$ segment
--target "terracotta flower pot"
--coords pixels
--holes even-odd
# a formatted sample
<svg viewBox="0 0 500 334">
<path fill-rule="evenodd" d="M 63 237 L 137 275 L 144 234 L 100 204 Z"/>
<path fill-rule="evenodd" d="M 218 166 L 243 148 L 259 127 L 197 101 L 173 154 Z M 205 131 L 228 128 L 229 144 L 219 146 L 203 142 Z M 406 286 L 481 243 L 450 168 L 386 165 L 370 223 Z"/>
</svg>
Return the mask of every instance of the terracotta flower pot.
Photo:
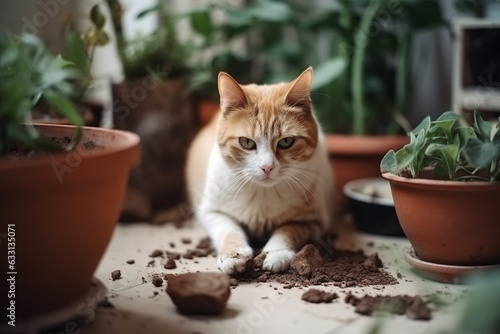
<svg viewBox="0 0 500 334">
<path fill-rule="evenodd" d="M 343 192 L 343 188 L 346 183 L 352 180 L 361 178 L 376 177 L 380 176 L 380 162 L 385 153 L 391 149 L 397 150 L 403 147 L 409 140 L 408 136 L 404 135 L 398 136 L 358 136 L 334 134 L 326 134 L 326 144 L 330 158 L 330 162 L 334 171 L 336 194 L 340 202 L 341 207 L 346 208 L 348 201 Z"/>
<path fill-rule="evenodd" d="M 139 136 L 126 132 L 97 128 L 84 128 L 84 138 L 75 150 L 67 153 L 22 158 L 14 161 L 9 158 L 0 158 L 0 233 L 13 237 L 11 246 L 15 247 L 15 262 L 7 270 L 7 243 L 1 240 L 1 260 L 4 265 L 3 276 L 7 272 L 13 272 L 14 281 L 15 297 L 4 298 L 11 287 L 4 276 L 1 281 L 2 300 L 7 303 L 15 302 L 16 322 L 57 310 L 85 295 L 97 266 L 110 240 L 122 205 L 130 169 L 140 160 Z M 38 125 L 39 132 L 48 137 L 64 138 L 73 135 L 75 127 L 60 125 Z M 8 304 L 1 304 L 4 311 Z"/>
<path fill-rule="evenodd" d="M 472 266 L 500 264 L 500 212 L 497 207 L 500 202 L 500 183 L 480 182 L 449 181 L 420 178 L 416 179 L 406 178 L 385 172 L 382 176 L 390 182 L 395 206 L 398 218 L 405 233 L 419 258 L 425 261 L 439 264 Z"/>
</svg>

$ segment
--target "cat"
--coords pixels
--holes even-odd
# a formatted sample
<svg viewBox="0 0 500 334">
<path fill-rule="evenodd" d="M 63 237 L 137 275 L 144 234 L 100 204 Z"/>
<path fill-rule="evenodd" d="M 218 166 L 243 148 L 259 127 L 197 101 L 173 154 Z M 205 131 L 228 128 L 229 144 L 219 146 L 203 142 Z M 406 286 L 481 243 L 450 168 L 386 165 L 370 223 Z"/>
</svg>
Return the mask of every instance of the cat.
<svg viewBox="0 0 500 334">
<path fill-rule="evenodd" d="M 269 85 L 241 85 L 227 73 L 221 72 L 218 77 L 218 89 L 220 97 L 220 112 L 196 137 L 190 147 L 186 169 L 188 190 L 196 219 L 207 231 L 217 252 L 217 265 L 220 270 L 228 274 L 237 274 L 248 270 L 251 265 L 254 252 L 251 246 L 253 240 L 265 243 L 261 254 L 265 255 L 262 265 L 262 271 L 281 272 L 287 270 L 295 254 L 307 243 L 329 231 L 333 215 L 333 174 L 324 145 L 323 134 L 313 112 L 310 92 L 313 74 L 312 68 L 308 68 L 292 82 Z"/>
</svg>

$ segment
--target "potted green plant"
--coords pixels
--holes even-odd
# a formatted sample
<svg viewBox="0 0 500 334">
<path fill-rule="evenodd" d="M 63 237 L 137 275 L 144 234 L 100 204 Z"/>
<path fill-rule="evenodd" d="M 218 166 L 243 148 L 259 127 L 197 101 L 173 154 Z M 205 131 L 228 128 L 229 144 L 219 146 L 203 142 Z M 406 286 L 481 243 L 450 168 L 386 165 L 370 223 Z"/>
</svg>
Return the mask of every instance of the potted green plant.
<svg viewBox="0 0 500 334">
<path fill-rule="evenodd" d="M 390 182 L 395 207 L 400 223 L 416 254 L 420 259 L 432 263 L 465 266 L 492 265 L 500 263 L 500 213 L 496 208 L 500 200 L 500 140 L 499 126 L 483 120 L 477 111 L 474 116 L 474 122 L 470 125 L 459 125 L 460 116 L 453 112 L 446 112 L 433 122 L 428 116 L 410 134 L 410 142 L 400 150 L 387 152 L 380 164 L 383 177 Z"/>
<path fill-rule="evenodd" d="M 223 70 L 229 72 L 241 83 L 269 83 L 290 80 L 306 67 L 313 65 L 315 72 L 312 96 L 315 108 L 322 126 L 328 134 L 327 138 L 336 175 L 337 193 L 343 198 L 341 189 L 346 182 L 354 178 L 378 176 L 380 160 L 387 150 L 400 148 L 409 141 L 405 133 L 412 128 L 406 119 L 409 111 L 408 102 L 411 92 L 410 71 L 412 38 L 421 31 L 445 25 L 439 2 L 434 0 L 404 1 L 395 2 L 386 0 L 324 2 L 320 1 L 304 2 L 293 0 L 280 1 L 266 0 L 247 1 L 242 7 L 218 5 L 195 11 L 193 29 L 202 36 L 200 49 L 210 49 L 210 57 L 201 57 L 199 67 L 193 74 L 193 85 L 206 91 L 216 92 L 215 85 L 216 72 Z M 223 12 L 222 20 L 211 20 L 210 9 Z"/>
<path fill-rule="evenodd" d="M 80 77 L 74 66 L 60 57 L 55 57 L 36 35 L 24 35 L 17 37 L 2 35 L 0 39 L 0 191 L 1 233 L 9 234 L 9 244 L 2 239 L 0 243 L 3 263 L 9 263 L 9 277 L 15 281 L 15 294 L 3 300 L 3 307 L 13 307 L 17 326 L 35 318 L 56 312 L 83 297 L 90 287 L 93 274 L 110 240 L 123 201 L 129 170 L 139 159 L 139 138 L 133 134 L 109 129 L 82 127 L 83 121 L 72 99 L 77 88 L 74 84 Z M 69 120 L 73 125 L 34 124 L 31 119 L 31 111 L 41 100 L 56 114 Z M 1 291 L 10 291 L 10 283 L 4 279 L 1 283 Z"/>
</svg>

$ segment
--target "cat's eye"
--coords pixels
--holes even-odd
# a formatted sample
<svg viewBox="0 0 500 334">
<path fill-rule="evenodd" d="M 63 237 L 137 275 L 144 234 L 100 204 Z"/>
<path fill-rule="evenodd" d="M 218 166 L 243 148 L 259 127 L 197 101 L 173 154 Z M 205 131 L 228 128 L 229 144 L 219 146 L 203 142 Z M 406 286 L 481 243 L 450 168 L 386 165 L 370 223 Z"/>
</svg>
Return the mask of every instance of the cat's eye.
<svg viewBox="0 0 500 334">
<path fill-rule="evenodd" d="M 294 142 L 294 137 L 285 137 L 278 141 L 278 147 L 284 149 L 289 148 Z"/>
<path fill-rule="evenodd" d="M 244 137 L 239 137 L 239 142 L 242 147 L 249 150 L 252 150 L 256 148 L 256 142 L 248 138 Z"/>
</svg>

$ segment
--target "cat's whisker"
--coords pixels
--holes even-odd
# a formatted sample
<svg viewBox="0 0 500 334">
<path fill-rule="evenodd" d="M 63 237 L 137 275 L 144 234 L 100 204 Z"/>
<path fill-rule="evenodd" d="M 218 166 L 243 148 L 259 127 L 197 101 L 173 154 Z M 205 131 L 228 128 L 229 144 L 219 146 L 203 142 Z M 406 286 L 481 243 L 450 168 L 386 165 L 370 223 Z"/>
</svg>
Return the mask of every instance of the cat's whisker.
<svg viewBox="0 0 500 334">
<path fill-rule="evenodd" d="M 222 190 L 221 195 L 218 200 L 217 207 L 220 207 L 222 203 L 226 200 L 227 196 L 233 197 L 233 204 L 236 197 L 236 195 L 233 195 L 235 189 L 237 189 L 236 194 L 238 193 L 241 188 L 247 181 L 249 177 L 246 175 L 244 170 L 242 170 L 238 173 L 234 173 L 237 175 L 234 175 L 233 173 L 231 182 L 227 182 L 228 186 L 226 187 Z"/>
<path fill-rule="evenodd" d="M 240 181 L 240 185 L 237 189 L 233 197 L 233 206 L 238 196 L 238 195 L 242 188 L 250 181 L 251 181 L 251 177 L 250 176 L 246 176 L 241 180 Z"/>
<path fill-rule="evenodd" d="M 306 203 L 307 207 L 310 211 L 313 211 L 314 209 L 308 195 L 307 194 L 308 190 L 304 188 L 304 186 L 297 180 L 292 178 L 291 180 L 290 180 L 295 187 L 296 187 L 299 192 L 303 197 Z"/>
<path fill-rule="evenodd" d="M 316 193 L 316 189 L 315 189 L 309 184 L 305 181 L 295 175 L 291 173 L 288 175 L 295 181 L 297 185 L 300 185 L 302 189 L 300 190 L 304 191 L 304 195 L 311 210 L 315 210 L 318 206 L 320 203 Z M 316 204 L 313 208 L 312 204 L 309 199 L 309 196 L 312 196 Z M 301 174 L 305 176 L 305 173 Z"/>
</svg>

